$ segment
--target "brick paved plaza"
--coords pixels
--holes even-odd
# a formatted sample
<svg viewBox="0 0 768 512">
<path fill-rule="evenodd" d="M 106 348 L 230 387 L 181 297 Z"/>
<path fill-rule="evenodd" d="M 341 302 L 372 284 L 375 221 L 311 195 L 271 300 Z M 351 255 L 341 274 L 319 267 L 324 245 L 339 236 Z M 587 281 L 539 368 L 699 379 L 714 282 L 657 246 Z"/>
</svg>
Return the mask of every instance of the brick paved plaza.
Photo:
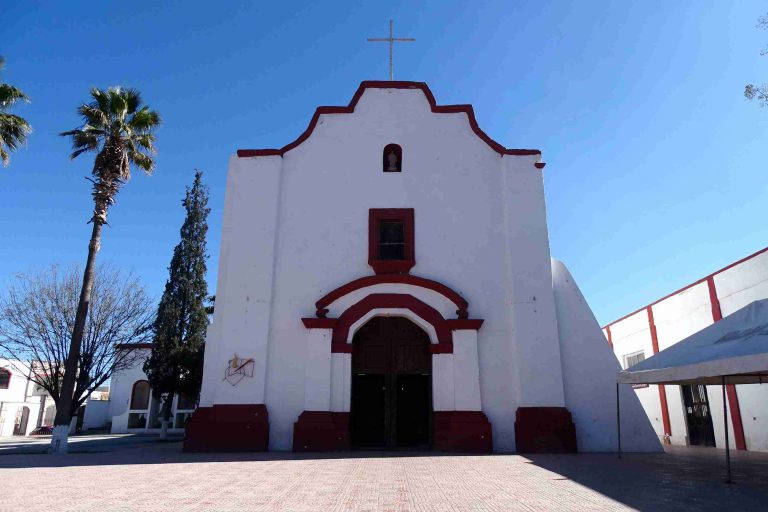
<svg viewBox="0 0 768 512">
<path fill-rule="evenodd" d="M 132 510 L 385 511 L 454 511 L 615 510 L 765 510 L 768 503 L 768 455 L 741 452 L 734 457 L 734 486 L 721 483 L 723 473 L 720 450 L 675 450 L 663 455 L 630 455 L 619 461 L 614 455 L 513 455 L 467 456 L 404 453 L 301 456 L 289 453 L 245 454 L 181 454 L 180 443 L 146 443 L 122 446 L 98 453 L 76 453 L 65 456 L 34 454 L 0 455 L 0 510 L 17 510 L 35 503 L 46 510 Z"/>
</svg>

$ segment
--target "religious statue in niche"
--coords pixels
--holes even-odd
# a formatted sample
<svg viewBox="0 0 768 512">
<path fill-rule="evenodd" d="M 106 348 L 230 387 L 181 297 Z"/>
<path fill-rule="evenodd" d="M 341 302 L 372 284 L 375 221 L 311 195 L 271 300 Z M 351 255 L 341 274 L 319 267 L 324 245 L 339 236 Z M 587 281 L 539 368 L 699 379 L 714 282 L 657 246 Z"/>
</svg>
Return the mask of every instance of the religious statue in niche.
<svg viewBox="0 0 768 512">
<path fill-rule="evenodd" d="M 400 146 L 396 144 L 389 144 L 384 148 L 383 155 L 383 172 L 402 172 L 402 150 Z"/>
<path fill-rule="evenodd" d="M 236 353 L 233 358 L 228 361 L 224 379 L 233 386 L 236 386 L 244 377 L 253 377 L 255 363 L 252 358 L 240 358 Z"/>
</svg>

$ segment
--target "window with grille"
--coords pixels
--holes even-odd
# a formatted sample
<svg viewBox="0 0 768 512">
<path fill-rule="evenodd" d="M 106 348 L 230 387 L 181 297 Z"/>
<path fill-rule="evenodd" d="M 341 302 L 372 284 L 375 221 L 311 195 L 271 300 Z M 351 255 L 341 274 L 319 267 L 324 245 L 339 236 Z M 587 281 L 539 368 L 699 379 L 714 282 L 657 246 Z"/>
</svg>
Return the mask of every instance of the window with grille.
<svg viewBox="0 0 768 512">
<path fill-rule="evenodd" d="M 635 365 L 644 360 L 645 360 L 644 351 L 639 352 L 623 356 L 625 365 L 624 366 L 625 369 Z"/>
<path fill-rule="evenodd" d="M 370 209 L 369 214 L 369 263 L 377 274 L 406 273 L 415 265 L 414 234 L 414 209 Z"/>
</svg>

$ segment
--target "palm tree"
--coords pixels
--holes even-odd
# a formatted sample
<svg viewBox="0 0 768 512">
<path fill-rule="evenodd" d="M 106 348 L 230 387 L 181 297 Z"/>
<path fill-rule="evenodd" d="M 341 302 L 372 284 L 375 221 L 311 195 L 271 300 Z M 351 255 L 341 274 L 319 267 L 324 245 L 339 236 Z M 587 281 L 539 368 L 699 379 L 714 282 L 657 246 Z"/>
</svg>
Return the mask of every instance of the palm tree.
<svg viewBox="0 0 768 512">
<path fill-rule="evenodd" d="M 29 98 L 19 89 L 9 84 L 0 83 L 0 158 L 5 166 L 9 166 L 9 152 L 15 150 L 21 145 L 25 143 L 27 135 L 31 132 L 31 128 L 28 122 L 24 118 L 7 112 L 13 105 L 19 101 L 29 102 Z M 4 58 L 0 56 L 0 70 L 4 69 L 5 63 Z"/>
<path fill-rule="evenodd" d="M 76 411 L 72 410 L 73 394 L 78 371 L 78 360 L 87 317 L 94 276 L 94 264 L 100 244 L 102 226 L 107 223 L 108 208 L 113 204 L 120 187 L 130 178 L 131 167 L 135 167 L 150 175 L 154 169 L 154 132 L 160 123 L 160 116 L 143 103 L 139 91 L 114 87 L 106 90 L 95 88 L 91 90 L 92 102 L 81 105 L 77 110 L 84 122 L 82 127 L 59 134 L 71 138 L 73 150 L 72 159 L 86 152 L 96 152 L 92 174 L 94 209 L 90 221 L 93 225 L 80 296 L 61 388 L 61 398 L 54 423 L 51 451 L 62 453 L 67 451 L 67 435 L 71 418 Z"/>
</svg>

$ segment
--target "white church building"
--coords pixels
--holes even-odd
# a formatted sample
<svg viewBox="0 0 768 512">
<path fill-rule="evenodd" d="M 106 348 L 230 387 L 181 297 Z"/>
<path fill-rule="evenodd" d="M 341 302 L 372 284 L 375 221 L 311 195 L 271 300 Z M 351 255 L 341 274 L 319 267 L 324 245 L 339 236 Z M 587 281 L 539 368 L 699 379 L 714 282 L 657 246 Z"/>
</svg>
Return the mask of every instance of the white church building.
<svg viewBox="0 0 768 512">
<path fill-rule="evenodd" d="M 585 300 L 565 266 L 550 257 L 540 150 L 505 148 L 480 130 L 470 105 L 439 106 L 424 82 L 363 82 L 347 107 L 319 107 L 304 134 L 281 149 L 240 149 L 229 161 L 214 320 L 208 331 L 201 400 L 186 429 L 186 451 L 268 450 L 326 451 L 359 448 L 408 448 L 471 452 L 547 452 L 608 451 L 616 449 L 615 373 L 621 369 Z M 622 390 L 622 447 L 629 451 L 659 451 L 661 445 L 633 390 Z"/>
</svg>

